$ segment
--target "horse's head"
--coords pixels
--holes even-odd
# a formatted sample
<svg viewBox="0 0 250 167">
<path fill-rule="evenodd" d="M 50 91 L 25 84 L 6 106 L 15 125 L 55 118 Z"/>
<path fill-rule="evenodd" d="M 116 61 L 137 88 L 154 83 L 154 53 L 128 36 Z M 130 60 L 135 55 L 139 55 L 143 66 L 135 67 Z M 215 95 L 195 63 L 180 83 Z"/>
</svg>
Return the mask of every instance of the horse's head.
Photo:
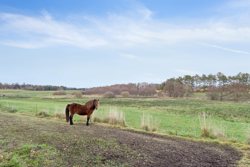
<svg viewBox="0 0 250 167">
<path fill-rule="evenodd" d="M 93 102 L 94 108 L 97 109 L 98 109 L 99 105 L 99 99 L 94 99 Z"/>
</svg>

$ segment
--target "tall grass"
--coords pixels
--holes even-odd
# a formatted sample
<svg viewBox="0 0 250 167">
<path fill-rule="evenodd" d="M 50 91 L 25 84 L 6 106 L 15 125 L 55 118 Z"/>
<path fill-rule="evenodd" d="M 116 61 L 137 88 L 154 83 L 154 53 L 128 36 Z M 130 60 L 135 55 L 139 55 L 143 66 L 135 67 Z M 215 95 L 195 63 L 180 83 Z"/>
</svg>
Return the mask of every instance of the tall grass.
<svg viewBox="0 0 250 167">
<path fill-rule="evenodd" d="M 159 126 L 159 122 L 154 119 L 153 118 L 152 116 L 147 114 L 147 116 L 143 111 L 143 114 L 141 118 L 141 128 L 146 131 L 151 131 L 153 132 L 158 130 Z"/>
<path fill-rule="evenodd" d="M 123 112 L 118 110 L 116 107 L 110 107 L 108 114 L 102 118 L 98 117 L 95 115 L 93 115 L 93 121 L 96 122 L 108 123 L 109 124 L 119 126 L 126 127 L 126 125 L 125 116 Z"/>
<path fill-rule="evenodd" d="M 249 127 L 246 131 L 246 134 L 247 138 L 246 143 L 250 145 L 250 129 Z"/>
<path fill-rule="evenodd" d="M 221 126 L 223 125 L 216 124 L 213 120 L 212 116 L 207 114 L 206 112 L 203 112 L 199 114 L 199 118 L 201 133 L 201 137 L 214 138 L 224 138 L 226 137 L 225 132 L 225 127 Z"/>
</svg>

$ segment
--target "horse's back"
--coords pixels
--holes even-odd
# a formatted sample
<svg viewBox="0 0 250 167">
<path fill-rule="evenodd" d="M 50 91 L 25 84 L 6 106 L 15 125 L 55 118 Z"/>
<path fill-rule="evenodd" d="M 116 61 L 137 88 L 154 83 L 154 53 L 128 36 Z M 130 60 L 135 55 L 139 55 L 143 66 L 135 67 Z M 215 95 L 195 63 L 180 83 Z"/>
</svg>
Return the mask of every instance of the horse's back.
<svg viewBox="0 0 250 167">
<path fill-rule="evenodd" d="M 69 107 L 71 110 L 74 109 L 81 107 L 81 105 L 77 103 L 72 103 L 68 105 L 70 106 Z"/>
<path fill-rule="evenodd" d="M 70 112 L 71 112 L 75 114 L 76 113 L 80 115 L 87 115 L 87 113 L 84 105 L 83 105 L 76 103 L 71 103 L 73 104 L 69 104 L 69 108 Z"/>
</svg>

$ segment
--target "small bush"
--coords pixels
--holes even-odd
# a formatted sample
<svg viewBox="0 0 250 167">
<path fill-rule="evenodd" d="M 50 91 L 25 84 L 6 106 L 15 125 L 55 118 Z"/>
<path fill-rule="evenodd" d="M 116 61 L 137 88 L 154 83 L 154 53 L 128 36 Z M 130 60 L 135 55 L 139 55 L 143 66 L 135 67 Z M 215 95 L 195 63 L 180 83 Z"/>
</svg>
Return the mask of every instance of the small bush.
<svg viewBox="0 0 250 167">
<path fill-rule="evenodd" d="M 66 95 L 66 92 L 64 91 L 57 91 L 52 94 L 56 96 Z"/>
<path fill-rule="evenodd" d="M 74 92 L 71 94 L 75 96 L 75 98 L 82 98 L 82 93 L 80 92 Z"/>
<path fill-rule="evenodd" d="M 115 98 L 115 94 L 113 92 L 109 91 L 107 92 L 102 96 L 105 98 Z"/>
<path fill-rule="evenodd" d="M 164 93 L 162 91 L 158 91 L 160 92 L 157 92 L 157 97 L 164 97 Z"/>
<path fill-rule="evenodd" d="M 47 112 L 43 111 L 36 113 L 36 116 L 44 118 L 42 117 L 49 117 L 50 116 Z"/>
<path fill-rule="evenodd" d="M 54 116 L 55 118 L 60 119 L 65 119 L 65 114 L 59 113 L 55 113 Z"/>
<path fill-rule="evenodd" d="M 206 94 L 209 99 L 212 100 L 219 100 L 219 93 L 215 92 L 207 92 L 207 94 Z"/>
<path fill-rule="evenodd" d="M 203 137 L 207 138 L 211 137 L 209 130 L 205 128 L 202 128 L 201 131 L 201 137 Z"/>
<path fill-rule="evenodd" d="M 122 93 L 121 91 L 121 96 L 125 98 L 128 98 L 130 95 L 131 94 L 127 91 L 123 91 Z"/>
<path fill-rule="evenodd" d="M 150 131 L 150 129 L 148 125 L 142 125 L 142 127 L 141 128 L 146 131 Z"/>
</svg>

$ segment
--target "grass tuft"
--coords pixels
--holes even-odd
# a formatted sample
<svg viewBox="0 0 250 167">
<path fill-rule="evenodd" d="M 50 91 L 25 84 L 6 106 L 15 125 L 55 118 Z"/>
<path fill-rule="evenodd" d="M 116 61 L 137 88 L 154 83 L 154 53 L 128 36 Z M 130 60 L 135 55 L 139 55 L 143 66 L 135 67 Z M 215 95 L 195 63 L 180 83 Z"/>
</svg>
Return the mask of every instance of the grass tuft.
<svg viewBox="0 0 250 167">
<path fill-rule="evenodd" d="M 201 137 L 215 139 L 215 138 L 219 138 L 223 139 L 226 138 L 225 132 L 225 128 L 222 128 L 224 127 L 217 125 L 219 124 L 215 124 L 212 120 L 213 120 L 211 116 L 212 115 L 209 115 L 204 112 L 203 112 L 199 114 L 200 127 L 201 131 Z"/>
<path fill-rule="evenodd" d="M 105 123 L 117 126 L 126 127 L 125 116 L 123 112 L 117 110 L 117 108 L 110 108 L 110 110 L 107 116 L 106 115 L 103 119 L 99 117 L 95 116 L 93 116 L 93 121 L 96 122 Z"/>
<path fill-rule="evenodd" d="M 50 117 L 50 116 L 47 112 L 43 111 L 36 113 L 36 116 L 39 117 L 43 118 L 46 117 Z"/>
<path fill-rule="evenodd" d="M 150 131 L 153 132 L 157 131 L 159 126 L 155 123 L 158 122 L 154 120 L 151 115 L 146 115 L 143 113 L 141 120 L 141 128 L 146 131 Z"/>
</svg>

